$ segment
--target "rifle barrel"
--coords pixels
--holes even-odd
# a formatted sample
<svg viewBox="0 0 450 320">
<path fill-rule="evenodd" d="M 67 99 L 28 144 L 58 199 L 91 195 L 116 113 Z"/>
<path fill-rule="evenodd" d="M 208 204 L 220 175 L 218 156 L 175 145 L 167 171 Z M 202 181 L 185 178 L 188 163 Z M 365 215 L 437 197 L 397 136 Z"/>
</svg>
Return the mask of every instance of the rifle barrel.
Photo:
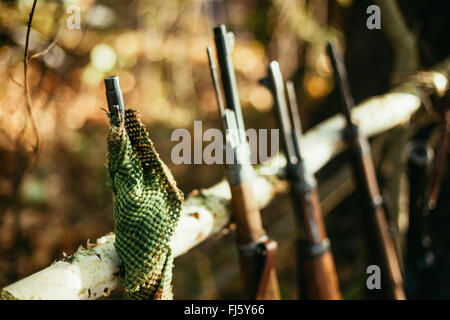
<svg viewBox="0 0 450 320">
<path fill-rule="evenodd" d="M 298 110 L 297 99 L 293 82 L 289 80 L 286 84 L 290 108 L 294 130 L 294 142 L 298 151 L 297 156 L 301 162 L 302 157 L 300 151 L 300 141 L 302 137 L 303 133 L 299 112 Z"/>
<path fill-rule="evenodd" d="M 353 124 L 351 116 L 351 110 L 355 104 L 349 85 L 347 72 L 345 67 L 344 60 L 340 52 L 337 47 L 336 43 L 330 41 L 327 44 L 327 52 L 330 58 L 331 63 L 335 73 L 335 77 L 339 90 L 341 94 L 342 105 L 342 109 L 348 123 Z"/>
<path fill-rule="evenodd" d="M 226 26 L 223 24 L 213 28 L 217 55 L 219 63 L 222 80 L 222 85 L 227 106 L 235 112 L 238 125 L 240 131 L 241 139 L 245 135 L 244 130 L 245 127 L 238 92 L 236 78 L 231 55 L 234 45 L 234 35 L 226 30 Z"/>
<path fill-rule="evenodd" d="M 278 62 L 274 61 L 270 63 L 268 70 L 269 78 L 270 88 L 273 94 L 274 98 L 276 113 L 277 117 L 282 133 L 282 141 L 287 160 L 289 163 L 294 164 L 298 162 L 298 155 L 296 151 L 296 147 L 294 144 L 292 139 L 294 132 L 290 121 L 287 104 L 284 92 L 284 83 Z"/>
<path fill-rule="evenodd" d="M 225 107 L 220 87 L 219 80 L 217 73 L 217 69 L 212 55 L 212 49 L 211 47 L 207 47 L 207 54 L 209 63 L 210 71 L 212 79 L 218 105 L 219 109 L 219 113 L 222 120 L 222 124 L 223 130 L 227 130 L 226 123 L 226 122 L 224 118 L 225 116 Z"/>
</svg>

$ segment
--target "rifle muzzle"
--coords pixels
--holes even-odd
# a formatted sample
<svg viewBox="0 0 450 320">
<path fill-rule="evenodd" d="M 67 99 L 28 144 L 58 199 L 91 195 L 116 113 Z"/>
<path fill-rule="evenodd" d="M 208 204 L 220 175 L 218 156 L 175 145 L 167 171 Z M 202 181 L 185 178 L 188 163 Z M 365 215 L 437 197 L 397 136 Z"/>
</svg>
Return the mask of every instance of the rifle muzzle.
<svg viewBox="0 0 450 320">
<path fill-rule="evenodd" d="M 108 104 L 108 108 L 111 115 L 111 119 L 114 124 L 117 125 L 124 119 L 125 106 L 124 102 L 123 93 L 120 86 L 119 76 L 113 76 L 105 79 L 104 80 L 106 91 L 106 96 Z"/>
</svg>

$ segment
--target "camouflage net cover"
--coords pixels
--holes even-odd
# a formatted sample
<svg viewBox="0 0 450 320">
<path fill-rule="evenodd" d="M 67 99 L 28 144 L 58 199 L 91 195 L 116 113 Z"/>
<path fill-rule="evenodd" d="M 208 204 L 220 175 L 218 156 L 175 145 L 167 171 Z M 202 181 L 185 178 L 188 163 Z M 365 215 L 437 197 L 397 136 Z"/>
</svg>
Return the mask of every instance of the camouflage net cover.
<svg viewBox="0 0 450 320">
<path fill-rule="evenodd" d="M 169 170 L 160 158 L 153 145 L 143 124 L 140 120 L 138 112 L 128 109 L 125 115 L 125 119 L 118 127 L 111 123 L 108 139 L 108 168 L 110 184 L 114 195 L 115 247 L 123 265 L 125 299 L 172 299 L 172 288 L 171 283 L 172 277 L 173 257 L 170 246 L 170 241 L 180 216 L 183 194 L 179 191 Z"/>
</svg>

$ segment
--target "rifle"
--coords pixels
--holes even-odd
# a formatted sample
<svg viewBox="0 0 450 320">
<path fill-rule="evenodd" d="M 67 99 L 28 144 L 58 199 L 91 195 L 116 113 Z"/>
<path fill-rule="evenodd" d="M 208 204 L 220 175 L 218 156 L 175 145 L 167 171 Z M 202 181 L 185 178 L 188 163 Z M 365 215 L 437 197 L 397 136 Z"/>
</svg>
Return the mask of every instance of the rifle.
<svg viewBox="0 0 450 320">
<path fill-rule="evenodd" d="M 225 107 L 220 91 L 216 69 L 212 56 L 211 48 L 207 48 L 210 69 L 216 93 L 223 129 L 227 139 L 225 171 L 232 195 L 231 205 L 236 225 L 237 237 L 239 252 L 239 261 L 244 292 L 244 298 L 251 299 L 269 299 L 274 300 L 281 299 L 274 264 L 277 243 L 268 237 L 263 227 L 261 215 L 253 192 L 252 181 L 255 174 L 250 163 L 250 151 L 246 137 L 233 66 L 231 58 L 231 53 L 233 46 L 232 33 L 228 33 L 224 24 L 214 28 L 216 49 L 222 77 L 222 83 L 227 107 Z M 233 157 L 231 162 L 228 156 L 230 153 Z"/>
<path fill-rule="evenodd" d="M 105 79 L 104 80 L 106 91 L 106 96 L 111 119 L 114 125 L 118 125 L 124 120 L 125 106 L 123 95 L 120 85 L 120 81 L 118 76 L 112 76 Z"/>
<path fill-rule="evenodd" d="M 327 236 L 320 206 L 317 184 L 313 175 L 307 172 L 300 150 L 300 142 L 302 135 L 302 130 L 296 100 L 295 92 L 292 82 L 286 83 L 291 110 L 293 127 L 292 127 L 287 105 L 283 80 L 278 62 L 272 61 L 268 68 L 268 77 L 261 80 L 262 84 L 266 85 L 272 93 L 274 98 L 278 126 L 281 130 L 282 144 L 287 163 L 286 170 L 287 178 L 290 182 L 290 192 L 300 230 L 303 226 L 305 236 L 299 240 L 298 261 L 299 279 L 303 279 L 298 286 L 303 288 L 300 293 L 305 295 L 306 299 L 335 300 L 341 299 L 337 275 L 330 247 L 330 242 Z"/>
<path fill-rule="evenodd" d="M 341 104 L 347 125 L 344 134 L 349 146 L 353 164 L 353 172 L 358 184 L 364 195 L 362 204 L 366 207 L 367 213 L 362 216 L 365 229 L 367 246 L 370 254 L 380 263 L 387 281 L 388 291 L 390 297 L 397 300 L 401 300 L 405 299 L 405 295 L 403 285 L 402 273 L 399 262 L 392 239 L 388 231 L 388 225 L 386 219 L 385 211 L 383 207 L 383 200 L 380 193 L 369 144 L 367 138 L 360 134 L 358 127 L 353 121 L 351 117 L 351 109 L 354 105 L 354 101 L 349 88 L 347 74 L 342 56 L 333 43 L 329 42 L 327 45 L 327 52 L 330 58 L 334 71 L 335 77 L 340 93 L 342 102 Z"/>
</svg>

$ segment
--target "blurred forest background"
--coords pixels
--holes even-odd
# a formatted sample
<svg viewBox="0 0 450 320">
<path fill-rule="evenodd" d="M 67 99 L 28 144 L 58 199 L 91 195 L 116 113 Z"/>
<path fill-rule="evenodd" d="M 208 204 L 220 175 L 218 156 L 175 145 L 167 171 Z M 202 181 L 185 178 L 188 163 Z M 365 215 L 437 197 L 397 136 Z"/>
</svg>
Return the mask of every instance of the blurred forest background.
<svg viewBox="0 0 450 320">
<path fill-rule="evenodd" d="M 270 92 L 258 83 L 271 60 L 279 60 L 285 78 L 294 80 L 300 103 L 300 112 L 305 130 L 339 111 L 332 75 L 323 47 L 323 40 L 332 35 L 338 37 L 344 48 L 351 86 L 356 102 L 387 91 L 398 81 L 394 49 L 384 30 L 368 30 L 366 26 L 368 0 L 228 0 L 224 1 L 180 0 L 101 0 L 38 1 L 34 15 L 29 45 L 31 59 L 27 67 L 31 101 L 27 102 L 24 93 L 24 51 L 27 25 L 33 0 L 0 0 L 0 287 L 40 270 L 65 253 L 70 254 L 88 239 L 94 240 L 113 230 L 112 194 L 107 184 L 106 157 L 106 139 L 109 123 L 102 108 L 106 108 L 103 79 L 111 75 L 119 75 L 127 106 L 139 109 L 157 149 L 187 196 L 192 190 L 211 186 L 223 178 L 223 166 L 175 165 L 170 161 L 171 148 L 177 143 L 170 141 L 171 132 L 178 127 L 192 129 L 194 120 L 203 120 L 203 129 L 220 125 L 204 47 L 213 44 L 212 27 L 223 22 L 235 34 L 236 44 L 233 56 L 243 110 L 247 128 L 271 128 L 275 125 L 271 110 L 273 101 Z M 175 260 L 174 279 L 174 299 L 202 299 L 235 298 L 239 296 L 239 276 L 233 231 L 207 241 Z M 353 219 L 359 210 L 353 198 L 329 205 L 324 209 L 344 298 L 357 299 L 362 296 L 361 283 L 365 283 L 364 251 L 358 224 Z M 450 54 L 450 42 L 445 40 L 450 31 L 450 2 L 445 0 L 425 1 L 398 0 L 407 27 L 416 40 L 417 68 L 428 68 L 445 59 Z M 281 196 L 262 212 L 267 230 L 279 243 L 277 266 L 283 299 L 296 299 L 295 223 L 289 196 Z M 336 169 L 345 166 L 345 161 L 338 159 L 319 174 L 319 182 L 325 183 Z M 393 165 L 379 172 L 383 189 L 388 197 Z M 73 5 L 80 8 L 80 29 L 70 29 L 67 24 L 74 12 Z M 383 146 L 401 135 L 395 130 L 375 139 Z M 435 224 L 442 231 L 448 219 L 442 214 Z M 445 247 L 450 243 L 447 233 L 441 232 L 439 240 Z M 442 190 L 449 190 L 447 178 Z M 117 291 L 111 297 L 121 297 Z"/>
</svg>

